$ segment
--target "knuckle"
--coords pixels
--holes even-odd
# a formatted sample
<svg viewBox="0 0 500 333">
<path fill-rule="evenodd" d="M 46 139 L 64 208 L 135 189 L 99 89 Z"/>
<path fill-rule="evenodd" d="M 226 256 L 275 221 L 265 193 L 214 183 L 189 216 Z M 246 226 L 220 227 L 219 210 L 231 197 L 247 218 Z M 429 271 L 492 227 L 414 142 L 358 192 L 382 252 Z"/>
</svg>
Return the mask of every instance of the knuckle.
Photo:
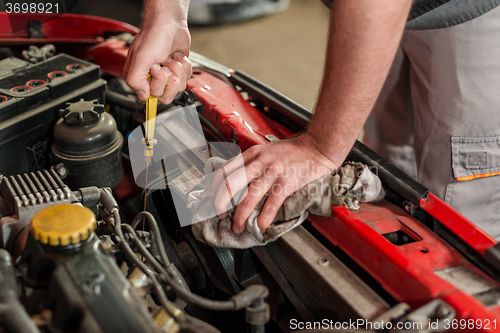
<svg viewBox="0 0 500 333">
<path fill-rule="evenodd" d="M 255 155 L 251 163 L 251 164 L 254 168 L 263 169 L 267 167 L 268 166 L 262 159 L 258 154 L 256 157 Z"/>
<path fill-rule="evenodd" d="M 167 98 L 163 97 L 159 97 L 158 100 L 161 103 L 165 105 L 170 103 L 171 101 Z"/>
<path fill-rule="evenodd" d="M 236 212 L 238 215 L 247 215 L 243 217 L 248 216 L 253 209 L 255 205 L 253 202 L 253 198 L 249 198 L 248 196 L 242 200 L 238 204 L 235 200 L 234 204 L 236 205 Z"/>
<path fill-rule="evenodd" d="M 262 163 L 258 160 L 255 160 L 251 162 L 250 161 L 249 165 L 252 169 L 256 170 L 260 170 L 264 167 Z"/>
<path fill-rule="evenodd" d="M 281 177 L 279 181 L 282 186 L 289 187 L 295 186 L 297 182 L 296 181 L 296 180 L 291 177 Z"/>
<path fill-rule="evenodd" d="M 163 92 L 162 90 L 161 98 L 166 100 L 170 98 L 172 94 L 171 95 L 171 90 L 172 90 L 170 85 L 168 86 L 163 86 L 164 88 Z"/>
<path fill-rule="evenodd" d="M 273 172 L 273 173 L 276 177 L 276 174 L 279 170 L 279 166 L 275 163 L 277 162 L 272 161 L 268 166 L 269 170 Z"/>
<path fill-rule="evenodd" d="M 178 69 L 182 69 L 183 67 L 183 59 L 178 60 L 180 61 L 176 60 L 174 60 L 175 65 Z M 185 56 L 184 57 L 185 59 Z"/>
<path fill-rule="evenodd" d="M 163 84 L 163 86 L 166 82 L 166 79 L 168 79 L 168 77 L 164 71 L 158 70 L 153 71 L 152 68 L 150 72 L 152 76 L 151 81 L 151 85 L 159 85 Z"/>
<path fill-rule="evenodd" d="M 276 214 L 279 209 L 281 207 L 272 202 L 266 202 L 266 203 L 263 208 L 261 214 L 272 216 L 270 215 L 276 215 Z"/>
<path fill-rule="evenodd" d="M 262 145 L 256 145 L 252 147 L 255 152 L 256 153 L 258 157 L 262 157 L 264 154 L 263 155 Z"/>
<path fill-rule="evenodd" d="M 261 196 L 260 194 L 261 194 L 260 188 L 256 188 L 256 191 L 253 193 L 248 193 L 247 197 L 238 205 L 244 204 L 243 207 L 251 211 L 253 211 L 253 210 L 260 200 Z"/>
<path fill-rule="evenodd" d="M 260 215 L 258 219 L 257 223 L 262 232 L 266 231 L 272 222 L 272 217 L 263 215 Z"/>
<path fill-rule="evenodd" d="M 251 183 L 248 188 L 249 192 L 247 199 L 248 198 L 251 196 L 255 196 L 259 194 L 260 192 L 261 186 L 262 188 L 262 183 L 259 181 L 255 181 Z"/>
<path fill-rule="evenodd" d="M 151 86 L 151 89 L 150 94 L 153 96 L 161 98 L 161 97 L 163 94 L 163 90 L 161 86 Z"/>
<path fill-rule="evenodd" d="M 150 87 L 152 91 L 157 91 L 157 92 L 161 90 L 162 93 L 163 93 L 164 85 L 162 85 L 160 80 L 154 80 L 150 83 Z M 162 94 L 158 94 L 161 96 Z"/>
<path fill-rule="evenodd" d="M 178 73 L 180 68 L 182 68 L 182 66 L 178 61 L 174 60 L 168 64 L 168 67 L 172 72 L 177 73 Z"/>
<path fill-rule="evenodd" d="M 271 154 L 267 154 L 261 149 L 260 148 L 257 152 L 257 159 L 263 164 L 272 167 L 274 167 L 278 165 L 278 162 L 276 161 L 276 157 Z"/>
<path fill-rule="evenodd" d="M 246 156 L 251 158 L 255 160 L 258 160 L 261 155 L 260 150 L 261 152 L 260 146 L 259 148 L 258 144 L 247 149 L 244 153 Z"/>
<path fill-rule="evenodd" d="M 156 80 L 159 81 L 164 84 L 166 83 L 168 79 L 168 75 L 166 71 L 162 70 L 158 70 L 157 76 Z"/>
<path fill-rule="evenodd" d="M 258 152 L 258 145 L 255 145 L 253 146 L 249 148 L 248 148 L 246 152 L 250 153 L 255 154 Z"/>
<path fill-rule="evenodd" d="M 279 169 L 283 168 L 283 162 L 279 160 L 274 157 L 270 156 L 270 160 L 269 162 L 273 169 Z"/>
<path fill-rule="evenodd" d="M 180 80 L 177 76 L 173 76 L 171 79 L 171 85 L 178 85 L 180 84 Z"/>
<path fill-rule="evenodd" d="M 175 95 L 171 95 L 169 94 L 165 99 L 165 103 L 163 104 L 168 104 L 172 103 L 172 102 L 174 99 Z"/>
<path fill-rule="evenodd" d="M 240 204 L 237 208 L 233 217 L 233 219 L 237 224 L 241 224 L 245 222 L 250 212 L 248 208 L 248 206 L 245 206 Z"/>
</svg>

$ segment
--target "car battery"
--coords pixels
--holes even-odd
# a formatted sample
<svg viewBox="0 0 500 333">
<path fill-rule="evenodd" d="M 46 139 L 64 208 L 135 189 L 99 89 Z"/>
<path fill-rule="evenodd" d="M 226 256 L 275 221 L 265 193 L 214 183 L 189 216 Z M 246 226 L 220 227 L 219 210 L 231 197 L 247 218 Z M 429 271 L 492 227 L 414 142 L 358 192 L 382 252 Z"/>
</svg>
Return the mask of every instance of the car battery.
<svg viewBox="0 0 500 333">
<path fill-rule="evenodd" d="M 106 87 L 106 81 L 100 78 L 99 66 L 65 54 L 60 54 L 36 64 L 32 64 L 18 58 L 12 57 L 0 60 L 0 173 L 5 176 L 41 170 L 49 168 L 49 156 L 53 124 L 59 119 L 59 110 L 65 107 L 67 102 L 75 102 L 81 99 L 90 100 L 97 99 L 104 103 L 104 94 Z"/>
</svg>

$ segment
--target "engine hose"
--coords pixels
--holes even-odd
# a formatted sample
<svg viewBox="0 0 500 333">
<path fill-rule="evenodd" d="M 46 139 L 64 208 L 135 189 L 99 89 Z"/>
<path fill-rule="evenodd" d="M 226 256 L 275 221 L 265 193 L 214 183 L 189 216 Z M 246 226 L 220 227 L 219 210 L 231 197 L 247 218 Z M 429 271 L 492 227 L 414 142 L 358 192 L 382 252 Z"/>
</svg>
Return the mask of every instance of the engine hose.
<svg viewBox="0 0 500 333">
<path fill-rule="evenodd" d="M 141 101 L 141 102 L 134 101 L 119 93 L 108 89 L 105 93 L 106 103 L 114 104 L 128 110 L 136 113 L 140 113 L 144 114 L 145 106 L 145 102 Z"/>
<path fill-rule="evenodd" d="M 165 276 L 169 275 L 165 267 L 161 265 L 151 253 L 152 252 L 148 251 L 144 245 L 137 236 L 136 232 L 131 226 L 126 224 L 122 224 L 121 227 L 126 230 L 128 236 L 133 239 L 139 251 L 153 267 L 155 270 Z M 182 297 L 177 297 L 174 303 L 181 309 L 185 308 L 187 303 Z M 173 266 L 175 269 L 175 265 L 170 265 Z"/>
<path fill-rule="evenodd" d="M 157 246 L 159 253 L 167 272 L 171 277 L 177 281 L 179 285 L 183 287 L 185 290 L 190 291 L 189 287 L 183 277 L 174 265 L 172 265 L 167 255 L 158 225 L 154 217 L 151 213 L 147 212 L 140 212 L 134 219 L 130 225 L 134 230 L 141 220 L 145 218 L 150 228 L 154 235 Z"/>
<path fill-rule="evenodd" d="M 170 275 L 165 275 L 165 279 L 177 295 L 198 306 L 208 309 L 218 311 L 236 311 L 250 306 L 258 300 L 266 298 L 268 295 L 268 290 L 266 287 L 258 285 L 252 285 L 236 295 L 232 296 L 229 301 L 216 301 L 204 298 L 189 291 L 180 286 L 177 281 L 173 279 Z M 152 229 L 154 233 L 154 227 L 159 231 L 154 217 L 149 212 L 140 212 L 134 220 L 135 223 L 139 223 L 135 220 L 145 217 L 153 228 Z M 115 219 L 115 228 L 121 239 L 124 239 L 121 229 L 121 220 L 117 209 L 112 211 Z M 137 244 L 138 248 L 143 247 L 147 252 L 146 259 L 152 261 L 156 260 L 142 244 Z M 163 246 L 162 242 L 157 245 L 159 246 Z M 130 226 L 132 227 L 134 223 Z"/>
<path fill-rule="evenodd" d="M 17 285 L 12 258 L 6 250 L 0 248 L 0 320 L 10 332 L 40 333 L 40 329 L 35 325 L 26 311 L 19 301 L 17 289 Z"/>
<path fill-rule="evenodd" d="M 210 333 L 219 333 L 221 332 L 209 324 L 192 317 L 184 313 L 182 318 L 175 314 L 176 309 L 173 304 L 169 302 L 161 286 L 154 273 L 138 258 L 130 247 L 125 241 L 121 241 L 120 243 L 128 258 L 152 280 L 155 295 L 158 297 L 162 306 L 173 319 L 180 325 L 182 332 L 197 333 L 201 332 Z M 126 229 L 128 233 L 132 238 L 137 246 L 143 250 L 142 253 L 150 256 L 153 261 L 155 260 L 137 237 L 134 230 L 128 225 L 122 225 L 119 217 L 115 222 L 117 227 Z M 120 229 L 120 232 L 117 232 L 119 238 L 123 240 L 123 234 Z"/>
<path fill-rule="evenodd" d="M 125 237 L 121 229 L 121 228 L 127 226 L 121 224 L 121 218 L 120 218 L 117 210 L 115 209 L 113 213 L 115 221 L 115 232 L 119 239 L 119 244 L 122 249 L 130 260 L 150 278 L 153 283 L 154 290 L 160 301 L 160 302 L 170 316 L 182 327 L 184 320 L 175 315 L 175 309 L 173 309 L 174 306 L 169 302 L 154 273 L 136 256 L 134 252 L 125 240 Z M 130 233 L 130 235 L 138 246 L 142 244 L 135 234 L 136 233 Z"/>
</svg>

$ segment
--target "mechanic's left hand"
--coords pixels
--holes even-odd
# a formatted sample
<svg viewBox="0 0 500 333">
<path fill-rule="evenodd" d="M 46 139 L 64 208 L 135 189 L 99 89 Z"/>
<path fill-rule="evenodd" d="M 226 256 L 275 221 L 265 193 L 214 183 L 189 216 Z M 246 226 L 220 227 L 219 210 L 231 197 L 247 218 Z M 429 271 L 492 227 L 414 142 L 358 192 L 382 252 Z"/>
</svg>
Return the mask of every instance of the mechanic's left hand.
<svg viewBox="0 0 500 333">
<path fill-rule="evenodd" d="M 258 218 L 258 225 L 262 232 L 266 231 L 276 216 L 285 199 L 304 186 L 331 172 L 339 166 L 322 154 L 317 148 L 314 138 L 306 132 L 299 137 L 252 147 L 243 153 L 244 168 L 237 159 L 229 161 L 223 167 L 226 178 L 224 183 L 224 176 L 221 170 L 215 178 L 212 188 L 216 193 L 215 207 L 220 218 L 225 217 L 228 205 L 231 201 L 230 195 L 244 189 L 249 184 L 246 197 L 237 205 L 233 218 L 233 232 L 240 233 L 245 230 L 246 221 L 265 194 L 270 193 Z M 225 190 L 228 186 L 230 191 Z"/>
</svg>

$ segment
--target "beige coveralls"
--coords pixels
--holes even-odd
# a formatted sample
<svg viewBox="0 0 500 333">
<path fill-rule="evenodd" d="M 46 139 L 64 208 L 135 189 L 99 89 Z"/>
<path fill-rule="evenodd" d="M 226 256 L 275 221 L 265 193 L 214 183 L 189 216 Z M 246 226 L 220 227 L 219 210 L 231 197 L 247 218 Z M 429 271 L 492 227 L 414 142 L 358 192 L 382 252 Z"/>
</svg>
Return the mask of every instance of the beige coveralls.
<svg viewBox="0 0 500 333">
<path fill-rule="evenodd" d="M 365 143 L 415 178 L 493 237 L 500 241 L 500 6 L 466 22 L 445 28 L 422 30 L 406 30 L 388 79 L 365 129 Z M 423 15 L 423 20 L 433 15 L 432 11 Z"/>
</svg>

